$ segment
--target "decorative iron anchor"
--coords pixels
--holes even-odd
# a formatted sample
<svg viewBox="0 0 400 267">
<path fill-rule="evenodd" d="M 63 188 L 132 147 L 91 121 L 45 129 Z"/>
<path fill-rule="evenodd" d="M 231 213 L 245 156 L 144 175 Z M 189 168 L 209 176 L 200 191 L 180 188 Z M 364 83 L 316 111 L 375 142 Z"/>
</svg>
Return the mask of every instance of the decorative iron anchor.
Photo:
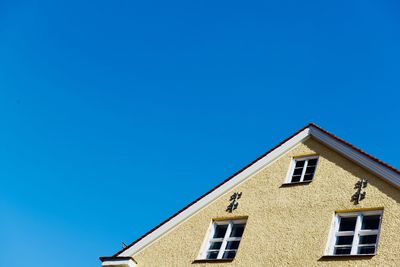
<svg viewBox="0 0 400 267">
<path fill-rule="evenodd" d="M 242 195 L 242 192 L 235 192 L 230 198 L 231 203 L 228 206 L 226 210 L 228 212 L 232 213 L 233 211 L 233 210 L 237 209 L 239 202 L 238 204 L 238 199 L 240 199 Z"/>
<path fill-rule="evenodd" d="M 356 193 L 352 196 L 351 201 L 354 202 L 355 205 L 359 204 L 359 202 L 365 198 L 366 194 L 366 192 L 362 190 L 367 187 L 368 183 L 368 180 L 363 178 L 364 179 L 362 179 L 356 183 L 354 189 L 357 189 Z"/>
</svg>

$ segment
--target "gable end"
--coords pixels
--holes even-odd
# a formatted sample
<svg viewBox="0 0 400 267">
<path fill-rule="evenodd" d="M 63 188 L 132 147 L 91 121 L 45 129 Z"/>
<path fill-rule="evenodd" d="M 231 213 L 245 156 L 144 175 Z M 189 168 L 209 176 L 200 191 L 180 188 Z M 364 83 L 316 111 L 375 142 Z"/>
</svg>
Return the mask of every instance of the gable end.
<svg viewBox="0 0 400 267">
<path fill-rule="evenodd" d="M 352 161 L 373 173 L 394 186 L 400 188 L 400 171 L 392 166 L 370 155 L 358 148 L 343 140 L 313 123 L 311 123 L 306 126 L 255 160 L 245 167 L 228 178 L 208 192 L 203 195 L 182 209 L 122 250 L 118 252 L 112 257 L 116 260 L 120 258 L 133 256 L 158 239 L 166 234 L 179 224 L 185 221 L 190 217 L 211 203 L 222 195 L 249 178 L 268 165 L 276 160 L 285 153 L 310 137 L 314 137 L 318 141 Z"/>
</svg>

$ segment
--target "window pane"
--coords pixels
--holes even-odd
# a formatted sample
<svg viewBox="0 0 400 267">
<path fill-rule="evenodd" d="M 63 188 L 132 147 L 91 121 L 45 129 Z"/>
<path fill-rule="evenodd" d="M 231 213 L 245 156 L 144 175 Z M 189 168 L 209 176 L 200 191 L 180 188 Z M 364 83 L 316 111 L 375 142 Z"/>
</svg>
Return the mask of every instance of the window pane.
<svg viewBox="0 0 400 267">
<path fill-rule="evenodd" d="M 292 176 L 292 178 L 291 182 L 299 182 L 301 177 L 302 176 Z"/>
<path fill-rule="evenodd" d="M 236 253 L 236 251 L 228 251 L 224 252 L 224 253 L 222 258 L 225 259 L 233 259 L 235 257 Z"/>
<path fill-rule="evenodd" d="M 210 259 L 216 259 L 218 255 L 218 252 L 216 252 L 212 251 L 214 252 L 209 252 L 207 253 L 207 257 L 205 258 Z"/>
<path fill-rule="evenodd" d="M 375 252 L 375 246 L 362 246 L 364 247 L 359 247 L 358 252 L 358 254 L 374 254 Z"/>
<path fill-rule="evenodd" d="M 362 228 L 360 229 L 364 230 L 368 229 L 369 230 L 375 230 L 379 228 L 380 217 L 382 216 L 378 215 L 374 215 L 372 216 L 365 216 L 363 217 Z"/>
<path fill-rule="evenodd" d="M 298 168 L 300 169 L 295 169 L 293 175 L 301 175 L 303 170 L 303 168 Z"/>
<path fill-rule="evenodd" d="M 232 228 L 232 230 L 230 236 L 231 237 L 242 237 L 244 231 L 245 225 L 246 224 L 234 224 Z"/>
<path fill-rule="evenodd" d="M 222 242 L 211 242 L 209 249 L 211 250 L 216 249 L 220 249 L 220 248 L 222 244 Z"/>
<path fill-rule="evenodd" d="M 224 225 L 215 225 L 215 230 L 213 238 L 223 238 L 225 235 L 228 225 L 226 224 Z"/>
<path fill-rule="evenodd" d="M 304 160 L 300 161 L 296 161 L 295 169 L 296 168 L 303 167 L 305 162 Z"/>
<path fill-rule="evenodd" d="M 339 248 L 335 248 L 334 255 L 347 255 L 351 253 L 351 247 L 337 247 Z"/>
<path fill-rule="evenodd" d="M 377 240 L 377 235 L 367 235 L 365 236 L 360 236 L 359 240 L 359 244 L 375 244 Z"/>
<path fill-rule="evenodd" d="M 228 241 L 225 249 L 228 250 L 234 249 L 238 249 L 240 242 L 241 241 L 229 241 L 229 243 Z"/>
<path fill-rule="evenodd" d="M 347 218 L 341 217 L 340 223 L 339 232 L 346 231 L 353 231 L 355 230 L 356 220 L 357 222 L 357 217 L 353 217 Z"/>
<path fill-rule="evenodd" d="M 351 245 L 353 241 L 353 237 L 355 236 L 338 236 L 336 241 L 336 245 Z"/>
<path fill-rule="evenodd" d="M 313 179 L 313 174 L 307 174 L 305 175 L 303 180 L 305 181 L 309 181 Z"/>
<path fill-rule="evenodd" d="M 316 167 L 315 166 L 313 167 L 307 167 L 306 170 L 306 174 L 313 174 L 315 171 Z"/>
<path fill-rule="evenodd" d="M 319 159 L 310 159 L 308 162 L 308 166 L 316 166 L 317 164 L 317 160 Z"/>
</svg>

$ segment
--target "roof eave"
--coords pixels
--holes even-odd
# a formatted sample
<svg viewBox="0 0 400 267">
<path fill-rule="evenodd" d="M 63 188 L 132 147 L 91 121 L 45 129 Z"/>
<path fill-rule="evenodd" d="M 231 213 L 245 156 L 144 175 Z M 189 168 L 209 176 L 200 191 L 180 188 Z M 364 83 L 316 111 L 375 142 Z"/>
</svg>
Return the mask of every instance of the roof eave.
<svg viewBox="0 0 400 267">
<path fill-rule="evenodd" d="M 314 123 L 311 123 L 306 126 L 267 152 L 233 175 L 228 178 L 208 192 L 197 199 L 182 209 L 138 239 L 122 250 L 116 253 L 113 257 L 125 257 L 134 255 L 171 230 L 178 224 L 184 221 L 223 194 L 227 192 L 263 168 L 277 159 L 286 152 L 311 136 L 315 138 L 332 149 L 365 168 L 369 170 L 386 181 L 400 188 L 400 171 L 386 163 L 368 154 L 340 138 L 325 130 Z"/>
<path fill-rule="evenodd" d="M 100 257 L 100 259 L 102 262 L 102 266 L 105 267 L 115 267 L 119 266 L 128 267 L 135 267 L 137 266 L 137 262 L 131 257 L 123 257 L 121 256 L 117 257 L 114 256 L 110 257 Z"/>
<path fill-rule="evenodd" d="M 388 182 L 400 188 L 400 175 L 395 168 L 387 164 L 382 162 L 376 158 L 368 154 L 339 138 L 315 125 L 310 125 L 310 132 L 311 136 L 345 157 L 359 165 L 370 171 L 381 178 L 385 179 Z"/>
</svg>

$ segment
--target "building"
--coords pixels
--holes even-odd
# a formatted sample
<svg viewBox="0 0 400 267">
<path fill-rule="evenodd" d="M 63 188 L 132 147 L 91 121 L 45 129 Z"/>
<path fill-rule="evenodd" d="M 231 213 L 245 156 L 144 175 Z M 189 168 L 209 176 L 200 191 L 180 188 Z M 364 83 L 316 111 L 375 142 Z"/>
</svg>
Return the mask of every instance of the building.
<svg viewBox="0 0 400 267">
<path fill-rule="evenodd" d="M 245 167 L 113 256 L 100 258 L 103 266 L 122 266 L 126 267 L 141 266 L 329 266 L 400 266 L 400 170 L 393 167 L 370 155 L 314 124 L 310 124 L 305 127 Z"/>
</svg>

